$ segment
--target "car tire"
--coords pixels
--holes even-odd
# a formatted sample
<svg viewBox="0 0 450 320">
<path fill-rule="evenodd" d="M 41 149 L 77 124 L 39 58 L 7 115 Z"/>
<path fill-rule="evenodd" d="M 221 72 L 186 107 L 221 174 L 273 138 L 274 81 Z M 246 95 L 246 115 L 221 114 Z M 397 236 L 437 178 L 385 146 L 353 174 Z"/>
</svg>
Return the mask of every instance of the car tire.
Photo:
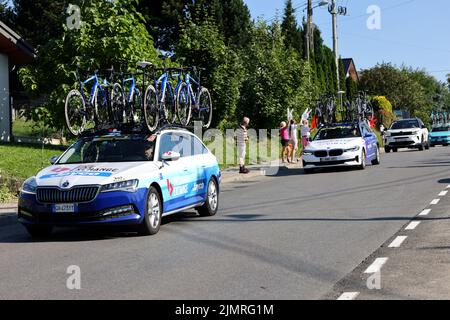
<svg viewBox="0 0 450 320">
<path fill-rule="evenodd" d="M 377 146 L 376 156 L 374 160 L 371 161 L 372 165 L 380 165 L 380 151 L 378 147 Z"/>
<path fill-rule="evenodd" d="M 393 152 L 396 153 L 398 152 L 398 148 L 393 148 Z"/>
<path fill-rule="evenodd" d="M 391 151 L 392 150 L 388 147 L 386 147 L 384 148 L 385 152 L 386 153 L 390 153 Z"/>
<path fill-rule="evenodd" d="M 215 178 L 211 178 L 208 184 L 206 201 L 202 206 L 197 208 L 197 211 L 201 217 L 215 216 L 218 211 L 219 203 L 219 191 L 218 184 Z"/>
<path fill-rule="evenodd" d="M 430 150 L 430 144 L 428 141 L 425 146 L 425 150 Z"/>
<path fill-rule="evenodd" d="M 314 169 L 303 169 L 305 175 L 306 174 L 313 174 L 314 173 Z"/>
<path fill-rule="evenodd" d="M 154 235 L 158 233 L 160 229 L 162 218 L 162 201 L 161 196 L 157 189 L 153 186 L 149 189 L 146 201 L 144 220 L 139 227 L 139 234 L 146 236 Z"/>
<path fill-rule="evenodd" d="M 361 159 L 361 163 L 358 167 L 358 169 L 363 170 L 366 168 L 366 153 L 364 149 L 362 152 Z"/>
<path fill-rule="evenodd" d="M 25 227 L 32 238 L 38 238 L 36 239 L 42 238 L 46 238 L 50 236 L 53 230 L 53 227 L 51 226 L 43 226 L 33 225 L 29 225 Z"/>
</svg>

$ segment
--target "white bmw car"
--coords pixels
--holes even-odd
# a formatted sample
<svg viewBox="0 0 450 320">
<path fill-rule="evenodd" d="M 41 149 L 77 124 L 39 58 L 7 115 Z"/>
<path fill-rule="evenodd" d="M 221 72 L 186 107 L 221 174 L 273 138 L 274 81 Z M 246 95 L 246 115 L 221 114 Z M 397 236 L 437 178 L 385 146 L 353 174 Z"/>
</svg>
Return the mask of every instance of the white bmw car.
<svg viewBox="0 0 450 320">
<path fill-rule="evenodd" d="M 315 137 L 303 152 L 303 166 L 305 173 L 311 173 L 315 169 L 331 167 L 357 167 L 364 170 L 368 161 L 375 165 L 380 164 L 380 154 L 378 141 L 375 134 L 366 122 L 362 121 L 357 123 L 347 124 L 339 124 L 327 126 L 320 129 Z"/>
<path fill-rule="evenodd" d="M 40 237 L 49 235 L 55 226 L 88 226 L 95 225 L 118 226 L 135 226 L 138 231 L 145 235 L 153 235 L 159 231 L 162 217 L 185 210 L 195 208 L 203 216 L 214 216 L 218 210 L 221 175 L 216 158 L 196 136 L 186 130 L 170 129 L 161 131 L 153 135 L 112 132 L 84 137 L 79 140 L 62 155 L 54 159 L 53 164 L 25 182 L 21 190 L 18 213 L 19 219 L 31 235 Z"/>
</svg>

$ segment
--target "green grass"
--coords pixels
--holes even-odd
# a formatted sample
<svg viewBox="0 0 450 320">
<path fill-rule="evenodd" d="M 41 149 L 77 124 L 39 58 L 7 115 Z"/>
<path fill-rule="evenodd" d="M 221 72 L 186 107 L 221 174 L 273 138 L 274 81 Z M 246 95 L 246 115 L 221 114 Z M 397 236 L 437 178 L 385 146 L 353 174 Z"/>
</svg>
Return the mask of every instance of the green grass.
<svg viewBox="0 0 450 320">
<path fill-rule="evenodd" d="M 53 129 L 44 129 L 37 124 L 31 121 L 26 121 L 22 119 L 18 119 L 13 122 L 13 136 L 38 138 L 45 137 L 55 137 L 59 135 L 57 131 Z"/>
<path fill-rule="evenodd" d="M 56 148 L 45 146 L 44 150 L 41 146 L 8 144 L 0 144 L 0 172 L 4 175 L 17 179 L 25 179 L 34 175 L 42 169 L 50 165 L 49 160 L 52 156 L 62 154 L 62 152 Z"/>
</svg>

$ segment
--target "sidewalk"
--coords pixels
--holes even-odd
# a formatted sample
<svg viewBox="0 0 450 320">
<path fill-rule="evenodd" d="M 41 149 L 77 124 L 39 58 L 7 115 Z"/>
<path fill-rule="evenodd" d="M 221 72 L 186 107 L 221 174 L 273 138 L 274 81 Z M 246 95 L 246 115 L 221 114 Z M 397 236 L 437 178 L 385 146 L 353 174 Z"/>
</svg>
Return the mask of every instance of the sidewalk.
<svg viewBox="0 0 450 320">
<path fill-rule="evenodd" d="M 7 215 L 16 214 L 17 212 L 17 202 L 13 203 L 6 203 L 4 204 L 0 203 L 0 215 Z"/>
</svg>

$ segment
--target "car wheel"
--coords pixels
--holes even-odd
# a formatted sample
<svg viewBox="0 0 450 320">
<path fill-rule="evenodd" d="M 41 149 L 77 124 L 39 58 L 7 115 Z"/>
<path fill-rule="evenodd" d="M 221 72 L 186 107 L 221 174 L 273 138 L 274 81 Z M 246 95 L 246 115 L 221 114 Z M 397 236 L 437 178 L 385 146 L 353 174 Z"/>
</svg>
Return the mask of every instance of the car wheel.
<svg viewBox="0 0 450 320">
<path fill-rule="evenodd" d="M 36 238 L 46 238 L 50 236 L 53 230 L 53 227 L 51 226 L 43 226 L 31 225 L 27 225 L 26 228 L 31 237 Z"/>
<path fill-rule="evenodd" d="M 306 174 L 310 174 L 314 173 L 314 169 L 303 169 L 304 173 Z"/>
<path fill-rule="evenodd" d="M 425 146 L 425 149 L 428 150 L 430 149 L 430 144 L 428 141 Z"/>
<path fill-rule="evenodd" d="M 361 163 L 358 168 L 361 170 L 364 170 L 366 167 L 366 153 L 364 149 L 361 156 Z"/>
<path fill-rule="evenodd" d="M 388 147 L 383 148 L 385 149 L 385 153 L 390 153 L 391 151 L 392 150 Z"/>
<path fill-rule="evenodd" d="M 144 219 L 139 229 L 139 233 L 146 236 L 150 235 L 154 235 L 158 233 L 161 225 L 162 217 L 162 202 L 161 197 L 158 191 L 154 187 L 150 187 L 147 197 L 145 213 Z"/>
<path fill-rule="evenodd" d="M 393 151 L 394 153 L 398 152 L 398 148 L 394 148 Z"/>
<path fill-rule="evenodd" d="M 377 146 L 376 156 L 374 160 L 372 160 L 372 165 L 380 165 L 380 152 L 378 147 Z"/>
<path fill-rule="evenodd" d="M 206 202 L 202 206 L 197 208 L 197 210 L 200 216 L 213 216 L 217 213 L 219 205 L 219 196 L 218 185 L 215 179 L 211 178 L 208 184 Z"/>
</svg>

